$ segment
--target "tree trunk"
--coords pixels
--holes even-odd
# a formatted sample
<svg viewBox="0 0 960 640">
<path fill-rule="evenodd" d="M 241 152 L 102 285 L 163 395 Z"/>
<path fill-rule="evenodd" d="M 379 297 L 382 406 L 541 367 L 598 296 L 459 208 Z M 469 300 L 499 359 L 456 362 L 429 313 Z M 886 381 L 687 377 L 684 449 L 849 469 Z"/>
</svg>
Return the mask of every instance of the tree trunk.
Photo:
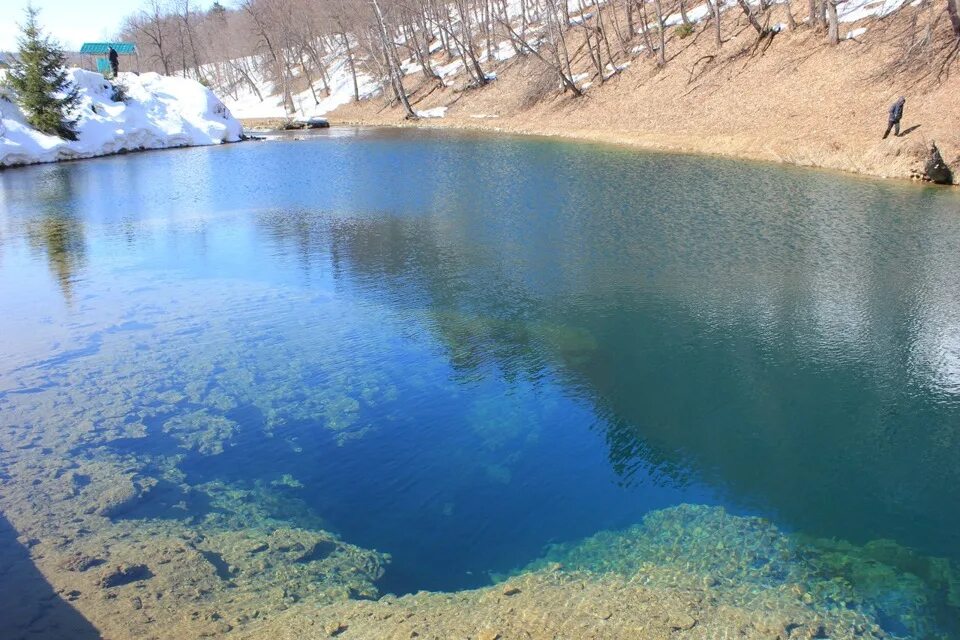
<svg viewBox="0 0 960 640">
<path fill-rule="evenodd" d="M 658 27 L 659 39 L 658 64 L 661 66 L 665 65 L 666 61 L 665 46 L 665 23 L 662 8 L 661 0 L 653 0 L 653 3 Z M 742 2 L 745 0 L 739 0 Z"/>
<path fill-rule="evenodd" d="M 956 39 L 960 40 L 960 0 L 946 0 L 947 6 L 947 12 L 949 16 L 953 33 Z"/>
<path fill-rule="evenodd" d="M 302 49 L 298 49 L 297 53 L 300 66 L 307 80 L 310 91 L 316 105 L 319 105 L 319 100 L 314 87 L 314 83 L 307 64 L 304 59 Z M 326 90 L 328 97 L 329 95 L 329 86 Z"/>
<path fill-rule="evenodd" d="M 648 28 L 649 20 L 646 11 L 645 0 L 639 0 L 640 15 L 641 23 L 641 31 L 646 49 L 652 54 L 653 50 L 653 44 L 651 40 Z"/>
<path fill-rule="evenodd" d="M 792 12 L 791 6 L 789 2 L 788 2 L 783 5 L 786 12 L 788 30 L 793 31 L 797 29 L 797 24 Z"/>
<path fill-rule="evenodd" d="M 738 0 L 738 3 L 751 25 L 757 32 L 759 37 L 765 35 L 765 30 L 764 28 L 757 19 L 752 9 L 745 0 Z"/>
<path fill-rule="evenodd" d="M 245 69 L 232 60 L 230 63 L 239 74 L 256 96 L 259 101 L 263 102 L 263 97 L 256 84 Z"/>
<path fill-rule="evenodd" d="M 399 63 L 395 60 L 395 56 L 386 25 L 381 9 L 377 0 L 371 0 L 377 22 L 380 37 L 383 48 L 389 75 L 395 91 L 406 113 L 407 118 L 413 119 L 417 118 L 416 114 L 412 108 L 402 83 L 402 75 L 399 70 Z"/>
<path fill-rule="evenodd" d="M 708 7 L 711 12 L 713 18 L 714 26 L 715 45 L 718 50 L 722 45 L 721 20 L 721 13 L 720 4 L 723 0 L 707 0 Z"/>
<path fill-rule="evenodd" d="M 829 23 L 828 36 L 828 40 L 831 45 L 837 45 L 839 42 L 839 29 L 836 0 L 825 0 L 827 7 L 827 14 Z"/>
</svg>

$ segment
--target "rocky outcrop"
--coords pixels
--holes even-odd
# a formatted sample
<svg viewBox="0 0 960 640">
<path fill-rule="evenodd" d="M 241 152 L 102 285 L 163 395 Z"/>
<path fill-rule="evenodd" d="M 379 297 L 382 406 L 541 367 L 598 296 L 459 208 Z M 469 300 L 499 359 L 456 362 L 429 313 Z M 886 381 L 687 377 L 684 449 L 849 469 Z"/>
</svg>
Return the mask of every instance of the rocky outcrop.
<svg viewBox="0 0 960 640">
<path fill-rule="evenodd" d="M 925 179 L 936 184 L 953 184 L 954 176 L 950 166 L 945 162 L 939 149 L 934 141 L 931 141 L 924 167 L 924 175 Z"/>
</svg>

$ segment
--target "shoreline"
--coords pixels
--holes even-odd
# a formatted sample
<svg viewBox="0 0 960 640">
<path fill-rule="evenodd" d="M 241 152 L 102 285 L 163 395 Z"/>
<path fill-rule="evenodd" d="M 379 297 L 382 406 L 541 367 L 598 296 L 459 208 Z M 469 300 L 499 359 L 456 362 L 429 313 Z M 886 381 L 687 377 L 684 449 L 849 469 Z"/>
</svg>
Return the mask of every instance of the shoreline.
<svg viewBox="0 0 960 640">
<path fill-rule="evenodd" d="M 90 155 L 85 155 L 30 162 L 7 164 L 0 164 L 0 172 L 31 167 L 35 167 L 100 159 L 159 151 L 171 151 L 189 149 L 201 147 L 218 147 L 262 140 L 259 136 L 244 133 L 239 140 L 227 140 L 206 144 L 187 144 L 153 147 L 122 149 L 105 153 Z"/>
<path fill-rule="evenodd" d="M 953 75 L 936 82 L 921 82 L 923 69 L 896 70 L 889 63 L 902 54 L 901 31 L 910 25 L 907 14 L 891 19 L 863 21 L 871 36 L 865 41 L 844 40 L 836 46 L 825 45 L 817 31 L 799 24 L 795 30 L 779 32 L 772 44 L 760 53 L 754 52 L 755 38 L 741 19 L 727 21 L 722 49 L 698 38 L 705 30 L 699 29 L 691 39 L 671 38 L 672 57 L 664 68 L 643 53 L 625 52 L 618 61 L 620 72 L 600 78 L 583 59 L 573 65 L 585 79 L 582 97 L 575 97 L 544 81 L 544 66 L 530 57 L 519 56 L 488 66 L 496 80 L 480 88 L 457 76 L 441 87 L 421 75 L 408 75 L 404 82 L 413 110 L 435 116 L 408 122 L 403 111 L 383 95 L 342 105 L 324 115 L 333 124 L 457 129 L 544 137 L 615 145 L 656 152 L 679 153 L 840 171 L 844 174 L 933 183 L 924 175 L 933 142 L 952 171 L 952 185 L 960 185 L 960 110 L 955 97 L 960 89 L 960 77 Z M 902 94 L 907 96 L 901 135 L 883 138 L 890 103 Z M 582 44 L 576 31 L 573 44 Z"/>
<path fill-rule="evenodd" d="M 953 184 L 938 184 L 907 173 L 888 174 L 859 170 L 852 166 L 847 168 L 814 163 L 802 163 L 792 161 L 772 152 L 767 155 L 756 153 L 717 150 L 711 139 L 699 138 L 705 142 L 700 145 L 678 145 L 664 144 L 650 140 L 658 136 L 654 134 L 633 134 L 621 131 L 563 130 L 550 127 L 535 129 L 520 127 L 487 126 L 479 124 L 487 119 L 478 119 L 477 123 L 458 121 L 445 122 L 439 118 L 397 122 L 385 122 L 356 119 L 336 119 L 335 113 L 330 119 L 331 127 L 350 127 L 440 130 L 447 130 L 491 134 L 499 134 L 529 138 L 538 138 L 586 144 L 594 144 L 653 153 L 685 155 L 802 169 L 812 169 L 841 175 L 847 178 L 857 177 L 881 182 L 941 188 L 948 188 L 960 186 L 956 179 Z"/>
</svg>

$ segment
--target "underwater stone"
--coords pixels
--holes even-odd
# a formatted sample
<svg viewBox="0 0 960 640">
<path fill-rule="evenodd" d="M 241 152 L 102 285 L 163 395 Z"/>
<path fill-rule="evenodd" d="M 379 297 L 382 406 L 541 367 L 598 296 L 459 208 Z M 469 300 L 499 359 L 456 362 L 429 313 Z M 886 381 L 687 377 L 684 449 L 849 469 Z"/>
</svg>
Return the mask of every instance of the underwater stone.
<svg viewBox="0 0 960 640">
<path fill-rule="evenodd" d="M 146 565 L 140 564 L 131 565 L 127 564 L 121 564 L 107 571 L 100 577 L 99 586 L 106 588 L 110 588 L 152 578 L 154 574 Z"/>
<path fill-rule="evenodd" d="M 76 572 L 82 572 L 104 563 L 104 560 L 88 556 L 81 553 L 75 553 L 60 562 L 59 567 L 67 571 Z"/>
<path fill-rule="evenodd" d="M 689 615 L 684 613 L 678 613 L 669 615 L 669 622 L 672 629 L 679 630 L 687 630 L 693 628 L 696 624 L 696 619 Z"/>
<path fill-rule="evenodd" d="M 88 511 L 104 517 L 116 517 L 128 512 L 135 508 L 158 482 L 152 478 L 146 478 L 136 482 L 130 477 L 112 478 L 108 485 L 99 492 L 95 504 L 90 507 Z"/>
</svg>

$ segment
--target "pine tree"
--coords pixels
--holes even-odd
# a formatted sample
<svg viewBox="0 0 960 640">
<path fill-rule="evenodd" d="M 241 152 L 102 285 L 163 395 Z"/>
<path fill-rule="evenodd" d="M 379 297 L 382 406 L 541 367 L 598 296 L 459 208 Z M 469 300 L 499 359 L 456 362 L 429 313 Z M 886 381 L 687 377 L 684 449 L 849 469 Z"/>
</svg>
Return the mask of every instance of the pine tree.
<svg viewBox="0 0 960 640">
<path fill-rule="evenodd" d="M 26 8 L 26 22 L 21 27 L 21 35 L 18 41 L 18 54 L 7 79 L 17 97 L 17 101 L 32 126 L 41 132 L 71 140 L 77 140 L 76 118 L 71 118 L 70 113 L 76 108 L 79 98 L 77 88 L 72 86 L 65 69 L 66 59 L 63 50 L 42 31 L 38 23 L 38 10 L 32 6 Z"/>
</svg>

